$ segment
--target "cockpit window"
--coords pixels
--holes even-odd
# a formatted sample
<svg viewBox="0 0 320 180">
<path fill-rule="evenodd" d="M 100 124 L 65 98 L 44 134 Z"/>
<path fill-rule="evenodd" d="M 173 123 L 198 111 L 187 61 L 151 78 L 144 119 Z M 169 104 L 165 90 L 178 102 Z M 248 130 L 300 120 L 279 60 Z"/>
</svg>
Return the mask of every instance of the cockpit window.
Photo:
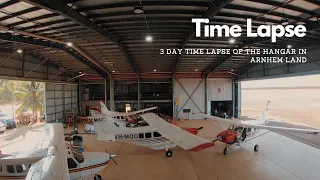
<svg viewBox="0 0 320 180">
<path fill-rule="evenodd" d="M 19 164 L 21 165 L 16 165 L 16 169 L 17 173 L 22 173 L 26 171 L 26 166 L 23 164 Z"/>
<path fill-rule="evenodd" d="M 233 130 L 234 128 L 234 126 L 233 125 L 229 125 L 228 130 Z"/>
<path fill-rule="evenodd" d="M 236 127 L 236 129 L 235 127 L 233 131 L 238 131 L 238 132 L 242 131 L 243 127 Z"/>
</svg>

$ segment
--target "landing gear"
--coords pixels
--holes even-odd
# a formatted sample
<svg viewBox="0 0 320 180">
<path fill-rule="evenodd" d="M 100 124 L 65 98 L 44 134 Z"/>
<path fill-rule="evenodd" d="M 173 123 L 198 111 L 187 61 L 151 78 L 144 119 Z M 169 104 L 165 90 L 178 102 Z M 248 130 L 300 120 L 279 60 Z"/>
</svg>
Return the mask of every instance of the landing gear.
<svg viewBox="0 0 320 180">
<path fill-rule="evenodd" d="M 94 180 L 102 180 L 102 179 L 101 175 L 97 174 L 94 175 Z"/>
<path fill-rule="evenodd" d="M 254 151 L 257 152 L 259 151 L 259 145 L 255 145 L 254 147 Z"/>
<path fill-rule="evenodd" d="M 173 154 L 174 153 L 170 150 L 167 150 L 166 153 L 166 157 L 171 157 Z"/>
<path fill-rule="evenodd" d="M 223 152 L 224 155 L 227 155 L 228 153 L 228 147 L 226 147 Z"/>
</svg>

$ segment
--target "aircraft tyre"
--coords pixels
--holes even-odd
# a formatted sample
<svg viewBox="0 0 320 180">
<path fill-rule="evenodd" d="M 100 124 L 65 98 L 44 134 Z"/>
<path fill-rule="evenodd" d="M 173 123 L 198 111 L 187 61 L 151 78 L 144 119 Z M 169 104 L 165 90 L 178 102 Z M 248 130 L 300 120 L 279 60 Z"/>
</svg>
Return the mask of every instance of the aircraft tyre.
<svg viewBox="0 0 320 180">
<path fill-rule="evenodd" d="M 226 147 L 223 152 L 224 155 L 227 155 L 228 153 L 228 147 Z"/>
<path fill-rule="evenodd" d="M 173 154 L 174 153 L 170 150 L 167 150 L 166 153 L 166 157 L 171 157 Z"/>
<path fill-rule="evenodd" d="M 254 151 L 257 152 L 259 151 L 259 145 L 255 145 L 254 147 Z"/>
<path fill-rule="evenodd" d="M 94 175 L 94 180 L 102 180 L 102 179 L 101 175 L 97 174 Z"/>
</svg>

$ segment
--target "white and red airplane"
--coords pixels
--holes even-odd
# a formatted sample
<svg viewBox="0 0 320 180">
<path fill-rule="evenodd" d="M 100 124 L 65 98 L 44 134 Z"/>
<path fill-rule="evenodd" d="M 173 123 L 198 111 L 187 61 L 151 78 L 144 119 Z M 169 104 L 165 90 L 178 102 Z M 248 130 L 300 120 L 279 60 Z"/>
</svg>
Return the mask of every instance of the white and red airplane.
<svg viewBox="0 0 320 180">
<path fill-rule="evenodd" d="M 63 124 L 57 123 L 52 124 L 46 124 L 43 128 L 43 133 L 34 150 L 17 154 L 2 154 L 0 157 L 0 179 L 5 180 L 19 179 L 24 180 L 38 180 L 42 179 L 49 180 L 62 180 L 77 179 L 93 175 L 95 180 L 103 179 L 96 173 L 110 164 L 110 160 L 116 155 L 100 152 L 81 152 L 65 145 Z M 27 139 L 23 140 L 27 142 Z"/>
<path fill-rule="evenodd" d="M 259 151 L 259 145 L 257 144 L 254 145 L 252 142 L 253 139 L 263 135 L 271 131 L 288 132 L 303 133 L 315 135 L 320 133 L 320 130 L 316 129 L 310 129 L 292 128 L 273 126 L 268 126 L 267 123 L 273 120 L 269 120 L 269 111 L 268 107 L 270 100 L 266 106 L 262 115 L 259 119 L 255 120 L 246 120 L 234 119 L 230 120 L 208 115 L 201 113 L 192 113 L 204 118 L 215 120 L 215 121 L 230 124 L 228 129 L 218 134 L 216 139 L 212 142 L 220 141 L 226 144 L 226 148 L 222 151 L 225 155 L 228 154 L 228 146 L 232 145 L 236 145 L 240 146 L 242 142 L 247 142 L 254 146 L 254 150 L 255 152 Z M 275 121 L 278 122 L 280 121 Z"/>
<path fill-rule="evenodd" d="M 100 106 L 101 110 L 100 110 L 97 108 L 91 108 L 91 115 L 95 122 L 96 121 L 111 120 L 121 124 L 125 124 L 130 118 L 131 120 L 130 116 L 141 114 L 152 110 L 157 109 L 157 107 L 152 107 L 131 112 L 126 113 L 124 112 L 109 111 L 105 104 L 104 103 L 100 101 Z"/>
<path fill-rule="evenodd" d="M 166 157 L 171 157 L 173 153 L 170 149 L 177 145 L 188 151 L 197 151 L 205 149 L 211 147 L 215 145 L 215 143 L 200 137 L 196 135 L 201 128 L 187 128 L 183 129 L 165 121 L 158 116 L 153 113 L 148 113 L 140 115 L 148 124 L 148 126 L 140 126 L 132 128 L 130 127 L 120 127 L 116 122 L 105 120 L 107 121 L 95 121 L 94 124 L 95 131 L 98 135 L 98 140 L 105 141 L 121 141 L 131 143 L 137 145 L 151 148 L 155 150 L 159 150 L 166 149 Z"/>
</svg>

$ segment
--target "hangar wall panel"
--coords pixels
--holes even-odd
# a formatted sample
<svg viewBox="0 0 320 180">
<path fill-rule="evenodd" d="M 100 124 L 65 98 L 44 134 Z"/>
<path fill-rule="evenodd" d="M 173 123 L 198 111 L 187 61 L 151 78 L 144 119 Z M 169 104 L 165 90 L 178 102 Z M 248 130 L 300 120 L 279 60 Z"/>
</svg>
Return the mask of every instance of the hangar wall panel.
<svg viewBox="0 0 320 180">
<path fill-rule="evenodd" d="M 78 111 L 77 92 L 77 85 L 73 84 L 60 84 L 46 83 L 45 88 L 45 107 L 46 120 L 47 122 L 51 122 L 55 121 L 64 122 L 65 118 L 64 116 L 66 108 L 67 109 L 72 109 L 77 112 Z"/>
<path fill-rule="evenodd" d="M 223 101 L 232 100 L 232 79 L 208 79 L 208 101 Z"/>
<path fill-rule="evenodd" d="M 179 105 L 178 106 L 174 105 L 175 110 L 174 111 L 174 115 L 180 118 L 189 119 L 196 119 L 196 117 L 191 113 L 196 112 L 205 112 L 205 98 L 204 94 L 205 92 L 205 88 L 204 79 L 196 78 L 198 79 L 175 79 L 174 82 L 173 98 L 174 100 L 178 99 L 179 103 Z M 183 113 L 183 109 L 190 109 L 190 113 Z M 191 96 L 192 100 L 188 98 Z"/>
</svg>

